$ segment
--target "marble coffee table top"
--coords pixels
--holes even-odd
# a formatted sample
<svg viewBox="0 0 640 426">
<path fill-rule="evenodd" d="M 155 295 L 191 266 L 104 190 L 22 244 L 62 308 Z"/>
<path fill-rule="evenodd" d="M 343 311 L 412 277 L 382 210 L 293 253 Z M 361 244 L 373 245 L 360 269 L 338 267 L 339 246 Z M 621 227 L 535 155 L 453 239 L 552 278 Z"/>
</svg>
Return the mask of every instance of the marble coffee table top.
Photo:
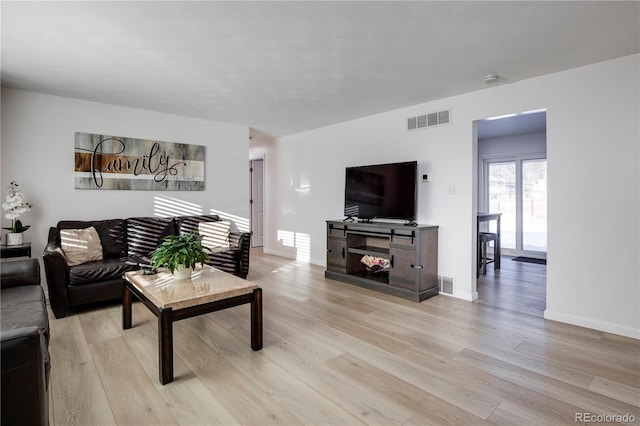
<svg viewBox="0 0 640 426">
<path fill-rule="evenodd" d="M 162 309 L 171 308 L 175 310 L 199 305 L 236 296 L 252 293 L 258 286 L 251 282 L 204 264 L 193 272 L 191 279 L 181 280 L 176 280 L 168 270 L 160 269 L 156 275 L 143 275 L 142 271 L 132 271 L 124 273 L 124 279 L 130 283 L 157 307 Z"/>
</svg>

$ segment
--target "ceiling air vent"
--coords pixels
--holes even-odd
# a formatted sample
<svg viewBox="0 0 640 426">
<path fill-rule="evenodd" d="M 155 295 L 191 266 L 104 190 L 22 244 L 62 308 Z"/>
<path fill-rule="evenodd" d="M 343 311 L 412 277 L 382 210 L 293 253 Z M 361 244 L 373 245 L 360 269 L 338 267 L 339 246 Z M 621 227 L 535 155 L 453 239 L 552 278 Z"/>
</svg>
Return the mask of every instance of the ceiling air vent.
<svg viewBox="0 0 640 426">
<path fill-rule="evenodd" d="M 450 124 L 450 110 L 445 110 L 443 111 L 435 112 L 431 113 L 408 118 L 406 123 L 408 123 L 407 128 L 409 131 L 446 124 Z"/>
</svg>

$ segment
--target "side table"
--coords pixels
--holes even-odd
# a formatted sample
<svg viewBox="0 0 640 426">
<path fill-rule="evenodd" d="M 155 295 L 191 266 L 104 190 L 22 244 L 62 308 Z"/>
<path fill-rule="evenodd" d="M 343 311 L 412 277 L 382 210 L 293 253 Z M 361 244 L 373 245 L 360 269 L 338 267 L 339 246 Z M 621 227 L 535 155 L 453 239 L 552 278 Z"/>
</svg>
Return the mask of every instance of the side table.
<svg viewBox="0 0 640 426">
<path fill-rule="evenodd" d="M 17 257 L 31 257 L 31 242 L 27 242 L 19 245 L 12 245 L 0 244 L 0 258 L 3 259 Z"/>
</svg>

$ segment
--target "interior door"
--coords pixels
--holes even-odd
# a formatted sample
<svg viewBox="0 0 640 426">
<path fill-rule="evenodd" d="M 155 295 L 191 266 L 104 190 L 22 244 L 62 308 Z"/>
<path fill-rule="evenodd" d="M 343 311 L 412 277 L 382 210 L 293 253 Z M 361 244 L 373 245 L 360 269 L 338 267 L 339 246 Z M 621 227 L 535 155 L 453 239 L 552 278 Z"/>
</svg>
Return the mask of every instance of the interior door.
<svg viewBox="0 0 640 426">
<path fill-rule="evenodd" d="M 264 168 L 263 166 L 264 162 L 261 158 L 257 160 L 251 160 L 250 164 L 251 178 L 251 217 L 252 243 L 252 247 L 259 247 L 263 246 L 264 214 Z"/>
</svg>

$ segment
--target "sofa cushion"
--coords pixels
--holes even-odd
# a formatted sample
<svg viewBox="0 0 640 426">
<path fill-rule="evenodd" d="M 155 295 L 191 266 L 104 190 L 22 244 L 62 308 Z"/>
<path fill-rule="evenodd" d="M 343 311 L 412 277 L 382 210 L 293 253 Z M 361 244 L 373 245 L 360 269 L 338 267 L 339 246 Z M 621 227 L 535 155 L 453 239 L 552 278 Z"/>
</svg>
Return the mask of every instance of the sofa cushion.
<svg viewBox="0 0 640 426">
<path fill-rule="evenodd" d="M 0 329 L 2 333 L 12 330 L 33 326 L 39 328 L 45 336 L 48 342 L 49 336 L 49 326 L 48 315 L 45 303 L 44 291 L 40 285 L 27 285 L 17 287 L 7 288 L 3 289 L 1 294 L 0 309 L 2 315 L 0 323 Z"/>
<path fill-rule="evenodd" d="M 61 245 L 69 266 L 73 266 L 89 262 L 103 259 L 103 253 L 102 246 L 99 235 L 94 227 L 90 227 L 82 229 L 65 229 L 60 231 Z"/>
<path fill-rule="evenodd" d="M 128 257 L 132 258 L 136 258 L 148 261 L 150 254 L 162 241 L 168 235 L 175 234 L 175 223 L 173 218 L 145 217 L 127 218 L 126 223 Z"/>
<path fill-rule="evenodd" d="M 41 284 L 40 273 L 40 265 L 38 259 L 32 258 L 8 262 L 3 262 L 0 268 L 1 275 L 0 284 L 2 289 L 19 286 L 30 285 L 35 285 L 39 286 Z"/>
<path fill-rule="evenodd" d="M 217 221 L 213 222 L 199 222 L 198 229 L 199 234 L 202 238 L 202 244 L 207 248 L 212 251 L 229 248 L 229 235 L 231 224 L 229 221 Z"/>
<path fill-rule="evenodd" d="M 75 266 L 69 267 L 69 285 L 75 285 L 90 284 L 92 283 L 120 278 L 125 272 L 139 269 L 138 263 L 126 258 L 118 259 L 106 259 L 85 263 Z"/>
<path fill-rule="evenodd" d="M 177 225 L 177 229 L 179 234 L 188 234 L 193 232 L 198 233 L 199 223 L 204 222 L 212 222 L 219 221 L 220 217 L 217 215 L 195 215 L 193 216 L 181 216 L 176 218 Z"/>
<path fill-rule="evenodd" d="M 106 219 L 108 220 L 85 221 L 60 221 L 57 226 L 58 230 L 69 229 L 81 229 L 90 227 L 94 227 L 99 235 L 102 246 L 104 258 L 120 258 L 126 256 L 126 234 L 125 221 L 122 219 Z"/>
</svg>

